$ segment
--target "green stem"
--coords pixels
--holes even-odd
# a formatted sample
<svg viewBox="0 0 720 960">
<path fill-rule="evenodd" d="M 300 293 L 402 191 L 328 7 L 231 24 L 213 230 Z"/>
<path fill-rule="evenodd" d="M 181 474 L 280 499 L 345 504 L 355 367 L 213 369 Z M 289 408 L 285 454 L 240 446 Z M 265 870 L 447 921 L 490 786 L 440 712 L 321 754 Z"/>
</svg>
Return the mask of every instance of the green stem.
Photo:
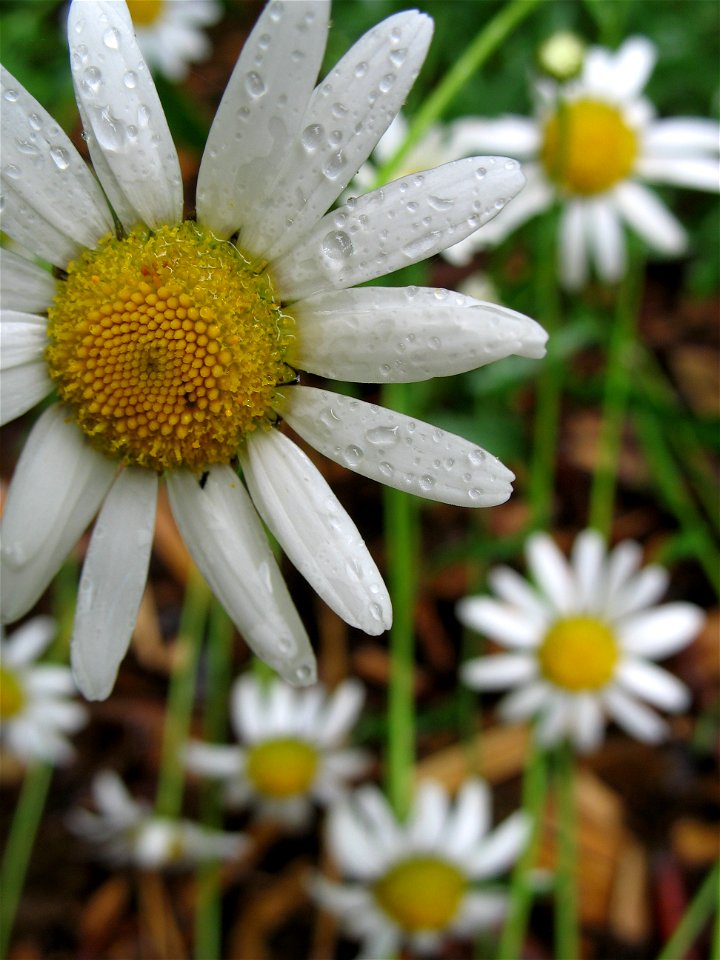
<svg viewBox="0 0 720 960">
<path fill-rule="evenodd" d="M 181 753 L 188 732 L 194 699 L 196 671 L 211 596 L 208 587 L 197 571 L 193 567 L 187 581 L 185 599 L 179 629 L 177 658 L 173 666 L 169 687 L 155 810 L 158 817 L 177 818 L 181 812 L 184 778 L 184 771 Z"/>
<path fill-rule="evenodd" d="M 415 756 L 415 719 L 413 686 L 414 674 L 414 625 L 415 573 L 417 529 L 417 503 L 404 492 L 391 488 L 384 488 L 384 507 L 389 588 L 393 603 L 393 622 L 390 632 L 390 678 L 388 695 L 387 794 L 398 818 L 403 820 L 409 812 L 412 799 L 412 778 Z M 383 392 L 384 404 L 402 413 L 408 409 L 408 384 L 392 384 L 385 387 Z"/>
<path fill-rule="evenodd" d="M 673 933 L 659 954 L 657 960 L 677 960 L 684 957 L 715 910 L 716 921 L 713 933 L 713 948 L 710 955 L 716 959 L 720 954 L 720 911 L 717 907 L 720 890 L 720 862 L 719 860 L 709 872 Z"/>
<path fill-rule="evenodd" d="M 401 146 L 379 171 L 377 184 L 385 183 L 397 173 L 405 157 L 433 123 L 442 115 L 463 87 L 507 37 L 533 10 L 542 0 L 514 0 L 496 14 L 478 34 L 438 85 L 430 94 L 419 109 L 410 125 L 407 136 Z"/>
<path fill-rule="evenodd" d="M 642 288 L 644 264 L 640 260 L 630 264 L 619 292 L 608 351 L 606 379 L 596 466 L 591 487 L 589 514 L 589 525 L 599 531 L 608 539 L 611 531 L 615 491 L 627 404 L 630 389 L 635 347 L 635 325 Z"/>
<path fill-rule="evenodd" d="M 547 759 L 545 751 L 533 741 L 523 780 L 523 809 L 530 820 L 530 834 L 526 848 L 514 868 L 511 880 L 509 909 L 505 925 L 502 932 L 497 955 L 498 960 L 520 957 L 533 897 L 533 886 L 529 878 L 537 856 L 542 824 L 542 819 L 547 791 Z"/>
<path fill-rule="evenodd" d="M 576 815 L 574 772 L 575 760 L 570 743 L 566 740 L 557 748 L 554 782 L 556 803 L 557 856 L 555 892 L 555 955 L 558 960 L 580 957 L 579 938 L 577 882 Z"/>
<path fill-rule="evenodd" d="M 12 821 L 0 870 L 0 940 L 0 958 L 6 958 L 16 912 L 22 891 L 30 857 L 52 777 L 53 769 L 50 763 L 41 762 L 29 768 L 26 773 Z"/>
</svg>

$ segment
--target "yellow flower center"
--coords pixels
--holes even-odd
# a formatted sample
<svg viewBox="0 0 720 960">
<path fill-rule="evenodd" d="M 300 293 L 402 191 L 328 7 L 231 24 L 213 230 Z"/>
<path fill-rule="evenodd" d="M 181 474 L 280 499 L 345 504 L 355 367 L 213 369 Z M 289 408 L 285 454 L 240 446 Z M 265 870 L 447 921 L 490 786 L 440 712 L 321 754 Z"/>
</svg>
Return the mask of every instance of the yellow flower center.
<svg viewBox="0 0 720 960">
<path fill-rule="evenodd" d="M 140 227 L 121 240 L 110 235 L 70 264 L 49 312 L 47 362 L 61 399 L 70 409 L 79 427 L 102 452 L 125 462 L 158 470 L 184 465 L 199 473 L 211 464 L 230 462 L 244 436 L 272 418 L 270 407 L 276 385 L 295 376 L 282 361 L 294 321 L 280 310 L 267 272 L 257 272 L 240 250 L 190 221 L 152 231 Z"/>
<path fill-rule="evenodd" d="M 408 859 L 393 867 L 373 885 L 373 893 L 378 904 L 402 929 L 409 932 L 426 931 L 438 931 L 447 927 L 456 915 L 467 886 L 467 878 L 454 866 L 439 858 L 428 856 Z"/>
<path fill-rule="evenodd" d="M 11 718 L 21 712 L 25 702 L 25 694 L 21 683 L 15 673 L 0 665 L 0 718 L 4 720 Z"/>
<path fill-rule="evenodd" d="M 619 655 L 617 640 L 612 630 L 604 623 L 592 617 L 573 617 L 557 621 L 544 637 L 538 653 L 542 674 L 555 685 L 570 691 L 596 690 L 602 687 L 612 678 Z"/>
<path fill-rule="evenodd" d="M 301 740 L 292 738 L 278 738 L 260 743 L 249 749 L 246 768 L 248 776 L 260 794 L 275 798 L 284 798 L 306 793 L 314 781 L 319 759 L 317 751 L 309 744 Z"/>
<path fill-rule="evenodd" d="M 137 26 L 148 26 L 153 24 L 159 19 L 165 4 L 165 0 L 127 0 L 127 4 L 133 23 Z"/>
<path fill-rule="evenodd" d="M 573 102 L 564 102 L 546 123 L 540 157 L 548 176 L 569 193 L 586 196 L 604 192 L 630 174 L 637 156 L 638 146 L 636 134 L 628 125 L 619 109 L 607 103 L 590 99 L 580 99 Z"/>
</svg>

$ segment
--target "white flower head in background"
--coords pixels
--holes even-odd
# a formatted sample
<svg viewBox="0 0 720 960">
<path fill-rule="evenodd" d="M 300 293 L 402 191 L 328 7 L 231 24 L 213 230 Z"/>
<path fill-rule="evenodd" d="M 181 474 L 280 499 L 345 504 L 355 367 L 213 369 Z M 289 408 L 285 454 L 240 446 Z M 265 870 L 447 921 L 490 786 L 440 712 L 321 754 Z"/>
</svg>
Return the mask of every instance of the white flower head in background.
<svg viewBox="0 0 720 960">
<path fill-rule="evenodd" d="M 245 676 L 235 682 L 231 698 L 231 718 L 235 733 L 242 746 L 212 745 L 194 741 L 186 749 L 186 765 L 191 771 L 223 781 L 226 803 L 231 806 L 253 805 L 261 817 L 276 820 L 292 828 L 305 825 L 315 803 L 325 806 L 337 800 L 345 793 L 348 781 L 366 773 L 371 759 L 362 751 L 342 746 L 358 717 L 364 697 L 361 685 L 353 680 L 343 681 L 330 695 L 320 686 L 295 691 L 278 679 L 265 683 L 252 676 Z"/>
<path fill-rule="evenodd" d="M 187 74 L 190 63 L 207 60 L 211 53 L 211 44 L 203 29 L 220 21 L 222 14 L 222 7 L 218 0 L 126 0 L 139 46 L 147 64 L 171 81 L 176 82 L 183 80 Z"/>
<path fill-rule="evenodd" d="M 687 249 L 687 235 L 681 224 L 645 182 L 661 183 L 714 192 L 720 190 L 720 126 L 716 121 L 700 118 L 659 119 L 642 92 L 655 63 L 656 49 L 645 37 L 631 37 L 615 52 L 594 46 L 586 52 L 580 77 L 561 86 L 546 80 L 537 84 L 539 107 L 536 119 L 508 115 L 495 120 L 479 120 L 464 127 L 465 142 L 456 144 L 461 152 L 496 149 L 521 159 L 528 184 L 519 199 L 499 215 L 492 225 L 459 248 L 466 262 L 476 248 L 505 239 L 526 220 L 559 202 L 562 208 L 559 239 L 558 268 L 562 283 L 572 289 L 585 284 L 591 262 L 603 281 L 619 281 L 626 269 L 625 226 L 636 232 L 650 248 L 666 256 L 678 256 Z"/>
<path fill-rule="evenodd" d="M 55 636 L 56 626 L 53 620 L 47 617 L 35 617 L 17 628 L 7 639 L 0 628 L 0 751 L 8 751 L 25 765 L 40 760 L 56 763 L 67 763 L 75 752 L 66 737 L 80 730 L 87 723 L 87 711 L 82 705 L 70 699 L 77 691 L 69 668 L 58 664 L 36 662 Z"/>
<path fill-rule="evenodd" d="M 512 651 L 469 660 L 462 669 L 463 680 L 475 690 L 515 689 L 498 705 L 502 717 L 509 722 L 538 717 L 537 737 L 547 747 L 567 737 L 582 753 L 596 749 L 603 738 L 606 716 L 614 720 L 630 735 L 647 742 L 658 742 L 667 736 L 667 724 L 641 701 L 674 713 L 688 708 L 690 692 L 677 678 L 650 661 L 670 656 L 689 644 L 701 628 L 704 617 L 700 607 L 682 601 L 655 606 L 667 588 L 668 573 L 656 564 L 639 569 L 642 551 L 635 541 L 623 541 L 608 553 L 598 532 L 588 529 L 577 536 L 569 564 L 549 536 L 540 532 L 530 537 L 525 548 L 529 570 L 537 589 L 508 567 L 492 569 L 488 580 L 498 598 L 470 597 L 460 601 L 457 612 L 461 622 Z"/>
<path fill-rule="evenodd" d="M 483 889 L 482 883 L 503 874 L 514 863 L 526 843 L 529 823 L 524 813 L 515 813 L 489 834 L 491 811 L 490 793 L 485 783 L 474 778 L 465 782 L 452 803 L 444 787 L 430 780 L 419 784 L 410 816 L 405 823 L 399 823 L 382 793 L 373 786 L 363 787 L 331 810 L 328 822 L 329 852 L 347 883 L 335 883 L 319 877 L 313 886 L 317 901 L 340 918 L 349 934 L 362 941 L 361 956 L 369 960 L 396 955 L 403 943 L 420 952 L 436 952 L 446 938 L 472 936 L 475 932 L 498 924 L 506 913 L 507 895 L 496 889 Z"/>
<path fill-rule="evenodd" d="M 56 391 L 58 400 L 43 412 L 28 438 L 9 489 L 2 529 L 3 619 L 13 621 L 33 606 L 76 541 L 99 510 L 81 576 L 72 643 L 72 666 L 79 688 L 89 699 L 108 696 L 131 636 L 148 569 L 159 481 L 166 481 L 172 510 L 196 564 L 252 649 L 292 684 L 309 685 L 316 676 L 315 656 L 261 526 L 259 512 L 293 563 L 341 618 L 370 634 L 381 634 L 392 622 L 386 586 L 357 529 L 312 461 L 278 427 L 280 418 L 321 453 L 365 476 L 441 502 L 477 507 L 500 504 L 510 496 L 512 475 L 495 457 L 453 434 L 360 400 L 297 383 L 297 371 L 365 382 L 411 381 L 461 372 L 511 354 L 542 357 L 546 335 L 533 319 L 441 289 L 352 287 L 429 256 L 482 226 L 522 187 L 518 163 L 494 157 L 466 159 L 393 183 L 324 214 L 371 151 L 410 90 L 431 41 L 432 21 L 416 11 L 396 14 L 366 33 L 316 88 L 328 30 L 329 4 L 320 0 L 269 3 L 245 44 L 213 123 L 198 175 L 197 219 L 182 221 L 183 191 L 178 158 L 158 96 L 138 46 L 124 1 L 75 0 L 69 11 L 68 34 L 75 93 L 97 179 L 49 114 L 6 70 L 2 72 L 3 231 L 60 270 L 59 280 L 13 252 L 2 251 L 2 417 L 10 421 Z"/>
<path fill-rule="evenodd" d="M 248 843 L 242 834 L 214 830 L 189 820 L 165 818 L 154 814 L 149 802 L 136 800 L 131 796 L 121 778 L 114 772 L 106 770 L 95 775 L 92 784 L 92 795 L 95 811 L 80 807 L 71 811 L 67 821 L 70 829 L 94 848 L 99 857 L 117 866 L 130 865 L 149 870 L 189 867 L 208 860 L 229 860 L 240 856 Z"/>
</svg>

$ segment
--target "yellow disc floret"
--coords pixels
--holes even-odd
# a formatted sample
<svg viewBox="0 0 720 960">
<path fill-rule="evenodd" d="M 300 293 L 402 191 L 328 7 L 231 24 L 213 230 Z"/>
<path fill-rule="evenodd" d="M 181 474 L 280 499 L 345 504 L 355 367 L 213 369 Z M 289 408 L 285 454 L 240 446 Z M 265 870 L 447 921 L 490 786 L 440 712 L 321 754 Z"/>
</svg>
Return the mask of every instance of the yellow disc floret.
<svg viewBox="0 0 720 960">
<path fill-rule="evenodd" d="M 192 222 L 156 229 L 139 228 L 121 240 L 109 236 L 70 265 L 49 312 L 47 363 L 61 400 L 69 407 L 79 427 L 101 451 L 126 463 L 162 470 L 183 465 L 199 473 L 211 464 L 230 462 L 244 436 L 269 420 L 274 387 L 294 376 L 282 359 L 294 324 L 275 301 L 268 273 L 253 271 L 249 259 L 231 243 L 219 240 Z"/>
<path fill-rule="evenodd" d="M 318 765 L 318 753 L 310 743 L 294 738 L 280 738 L 264 741 L 253 746 L 248 753 L 246 768 L 247 775 L 259 793 L 272 798 L 285 798 L 307 793 L 314 781 Z"/>
<path fill-rule="evenodd" d="M 605 102 L 585 98 L 570 102 L 563 102 L 545 123 L 540 157 L 547 175 L 570 194 L 588 196 L 606 191 L 629 175 L 635 163 L 638 151 L 637 136 L 618 108 Z"/>
<path fill-rule="evenodd" d="M 388 916 L 407 932 L 438 931 L 447 927 L 456 915 L 468 884 L 466 876 L 455 866 L 437 857 L 427 856 L 412 858 L 399 862 L 373 885 L 373 893 L 378 904 Z"/>
<path fill-rule="evenodd" d="M 25 703 L 25 693 L 22 685 L 15 673 L 0 665 L 0 717 L 4 720 L 10 719 L 21 712 Z"/>
<path fill-rule="evenodd" d="M 619 656 L 619 648 L 614 632 L 603 622 L 594 618 L 578 616 L 559 620 L 552 626 L 543 639 L 538 654 L 542 674 L 555 685 L 573 692 L 584 690 L 596 690 L 604 686 L 612 678 Z"/>
<path fill-rule="evenodd" d="M 149 26 L 155 23 L 159 19 L 165 5 L 165 0 L 127 0 L 127 5 L 133 22 L 135 26 Z"/>
</svg>

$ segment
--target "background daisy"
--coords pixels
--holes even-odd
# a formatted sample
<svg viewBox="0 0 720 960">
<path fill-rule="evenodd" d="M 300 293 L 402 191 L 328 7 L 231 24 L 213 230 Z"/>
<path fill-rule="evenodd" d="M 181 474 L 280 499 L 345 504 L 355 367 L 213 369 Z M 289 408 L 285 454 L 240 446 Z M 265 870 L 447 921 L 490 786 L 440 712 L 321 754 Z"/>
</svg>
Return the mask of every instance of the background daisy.
<svg viewBox="0 0 720 960">
<path fill-rule="evenodd" d="M 185 79 L 191 63 L 208 59 L 212 51 L 211 42 L 203 30 L 221 20 L 223 10 L 218 0 L 128 0 L 128 7 L 139 46 L 149 66 L 165 76 L 168 80 L 176 82 Z"/>
</svg>

